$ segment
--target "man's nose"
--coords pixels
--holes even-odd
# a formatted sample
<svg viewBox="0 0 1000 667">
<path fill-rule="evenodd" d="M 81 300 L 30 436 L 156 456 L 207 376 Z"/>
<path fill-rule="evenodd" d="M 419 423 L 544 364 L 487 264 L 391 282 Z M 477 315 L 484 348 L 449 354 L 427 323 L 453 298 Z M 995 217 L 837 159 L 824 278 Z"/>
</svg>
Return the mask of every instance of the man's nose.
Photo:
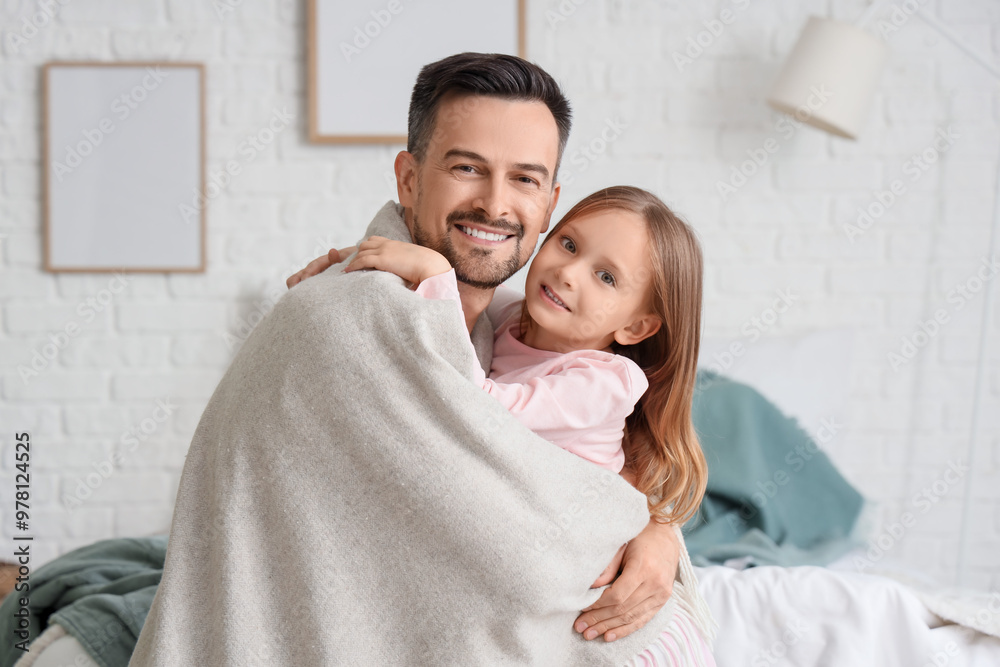
<svg viewBox="0 0 1000 667">
<path fill-rule="evenodd" d="M 511 217 L 511 207 L 509 199 L 509 190 L 504 179 L 494 177 L 486 178 L 480 191 L 472 202 L 474 207 L 492 220 Z"/>
</svg>

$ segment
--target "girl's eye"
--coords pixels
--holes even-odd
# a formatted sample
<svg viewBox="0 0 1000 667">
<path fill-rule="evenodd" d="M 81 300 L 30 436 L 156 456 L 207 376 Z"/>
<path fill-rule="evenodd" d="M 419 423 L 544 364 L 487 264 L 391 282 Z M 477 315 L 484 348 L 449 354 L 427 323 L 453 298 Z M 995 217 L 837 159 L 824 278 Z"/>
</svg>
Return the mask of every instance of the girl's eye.
<svg viewBox="0 0 1000 667">
<path fill-rule="evenodd" d="M 576 249 L 575 244 L 570 238 L 566 237 L 562 237 L 561 242 L 564 248 L 570 252 L 575 252 Z"/>
<path fill-rule="evenodd" d="M 611 273 L 607 271 L 602 270 L 598 272 L 599 279 L 604 283 L 611 286 L 615 286 L 616 282 L 614 277 Z"/>
</svg>

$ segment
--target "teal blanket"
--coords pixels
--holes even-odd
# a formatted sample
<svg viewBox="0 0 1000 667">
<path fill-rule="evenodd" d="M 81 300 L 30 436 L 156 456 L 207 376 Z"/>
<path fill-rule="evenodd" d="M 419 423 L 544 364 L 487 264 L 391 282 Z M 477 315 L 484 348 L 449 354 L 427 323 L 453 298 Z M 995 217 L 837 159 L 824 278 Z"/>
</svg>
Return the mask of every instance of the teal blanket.
<svg viewBox="0 0 1000 667">
<path fill-rule="evenodd" d="M 748 565 L 825 565 L 857 544 L 850 538 L 863 505 L 863 498 L 841 475 L 812 438 L 754 389 L 708 371 L 700 371 L 692 418 L 708 463 L 709 477 L 706 495 L 697 513 L 683 528 L 688 549 L 694 565 L 720 564 L 731 558 L 748 558 Z M 835 438 L 837 425 L 831 424 L 818 434 L 825 438 Z"/>
<path fill-rule="evenodd" d="M 161 578 L 167 543 L 166 535 L 144 538 L 125 538 L 104 540 L 72 551 L 51 561 L 30 574 L 29 636 L 32 641 L 52 622 L 58 623 L 80 642 L 96 662 L 103 667 L 123 667 L 128 663 Z M 14 635 L 17 624 L 14 614 L 18 607 L 18 593 L 11 593 L 0 606 L 0 631 L 4 640 L 0 645 L 0 667 L 10 667 L 25 654 L 14 645 L 22 640 Z"/>
<path fill-rule="evenodd" d="M 694 420 L 709 466 L 708 491 L 696 516 L 685 527 L 687 546 L 693 562 L 704 565 L 722 562 L 730 558 L 749 557 L 751 564 L 803 565 L 825 564 L 851 547 L 850 537 L 864 499 L 847 483 L 809 436 L 754 389 L 702 370 L 694 404 Z M 50 622 L 57 622 L 78 639 L 101 667 L 124 667 L 129 660 L 161 577 L 167 542 L 166 536 L 142 538 L 110 539 L 69 552 L 32 573 L 30 639 L 35 639 Z M 0 667 L 11 667 L 23 653 L 5 640 L 14 636 L 16 600 L 12 594 L 0 606 L 0 632 L 5 639 L 0 654 Z"/>
</svg>

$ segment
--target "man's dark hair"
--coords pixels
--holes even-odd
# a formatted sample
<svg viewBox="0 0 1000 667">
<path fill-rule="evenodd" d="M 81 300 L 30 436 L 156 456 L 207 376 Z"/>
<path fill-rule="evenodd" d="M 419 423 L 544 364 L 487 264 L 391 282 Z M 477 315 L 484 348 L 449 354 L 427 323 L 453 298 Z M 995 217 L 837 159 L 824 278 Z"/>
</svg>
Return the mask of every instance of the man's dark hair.
<svg viewBox="0 0 1000 667">
<path fill-rule="evenodd" d="M 409 109 L 407 150 L 419 161 L 423 160 L 431 140 L 440 101 L 445 94 L 453 92 L 520 101 L 539 101 L 544 103 L 553 115 L 558 128 L 559 140 L 556 170 L 561 160 L 571 127 L 571 108 L 555 80 L 541 68 L 516 56 L 500 54 L 484 54 L 467 52 L 454 55 L 424 66 L 420 71 L 413 89 Z"/>
</svg>

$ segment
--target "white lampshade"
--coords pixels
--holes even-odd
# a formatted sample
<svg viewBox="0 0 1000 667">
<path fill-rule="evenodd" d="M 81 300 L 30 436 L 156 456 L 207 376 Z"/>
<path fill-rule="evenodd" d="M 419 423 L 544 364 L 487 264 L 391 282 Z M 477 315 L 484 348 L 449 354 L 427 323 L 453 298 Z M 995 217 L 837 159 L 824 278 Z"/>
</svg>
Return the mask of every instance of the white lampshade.
<svg viewBox="0 0 1000 667">
<path fill-rule="evenodd" d="M 768 104 L 777 110 L 820 129 L 845 138 L 856 139 L 866 117 L 888 54 L 885 43 L 855 25 L 811 16 L 767 98 Z"/>
</svg>

